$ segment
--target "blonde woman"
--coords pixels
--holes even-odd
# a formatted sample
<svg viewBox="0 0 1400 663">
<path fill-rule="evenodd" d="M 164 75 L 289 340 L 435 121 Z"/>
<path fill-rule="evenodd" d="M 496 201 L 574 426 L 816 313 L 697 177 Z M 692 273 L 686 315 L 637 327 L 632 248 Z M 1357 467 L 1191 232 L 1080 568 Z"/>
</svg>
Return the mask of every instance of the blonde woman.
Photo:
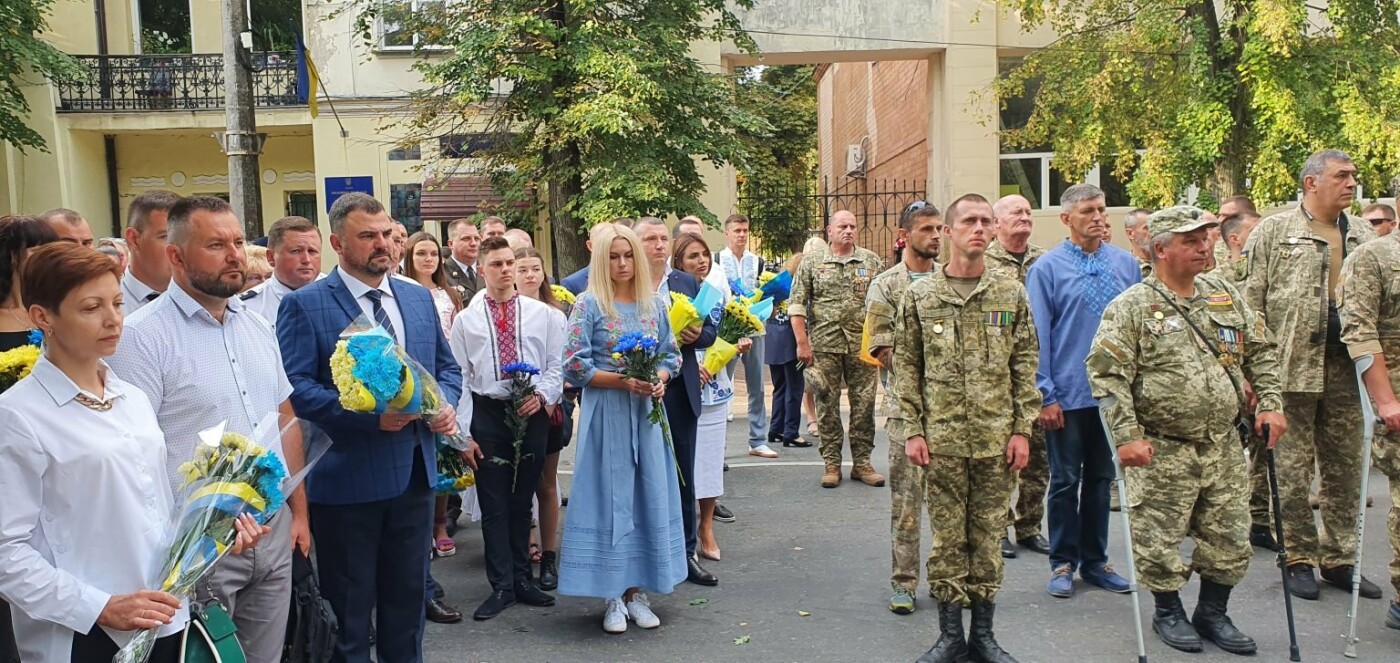
<svg viewBox="0 0 1400 663">
<path fill-rule="evenodd" d="M 600 231 L 594 239 L 587 291 L 577 299 L 569 320 L 564 369 L 567 382 L 584 390 L 578 410 L 579 443 L 560 560 L 559 594 L 606 599 L 603 629 L 612 634 L 625 632 L 629 618 L 644 629 L 661 625 L 644 591 L 667 594 L 688 575 L 686 548 L 675 462 L 658 426 L 647 420 L 655 399 L 661 398 L 671 377 L 679 371 L 679 354 L 668 322 L 666 306 L 654 289 L 649 268 L 636 233 L 616 224 Z M 619 340 L 627 333 L 641 333 L 657 339 L 662 359 L 651 381 L 626 377 L 613 355 Z"/>
<path fill-rule="evenodd" d="M 265 282 L 272 277 L 273 269 L 268 259 L 268 250 L 264 247 L 248 244 L 244 250 L 247 262 L 245 283 L 242 291 L 246 291 Z"/>
</svg>

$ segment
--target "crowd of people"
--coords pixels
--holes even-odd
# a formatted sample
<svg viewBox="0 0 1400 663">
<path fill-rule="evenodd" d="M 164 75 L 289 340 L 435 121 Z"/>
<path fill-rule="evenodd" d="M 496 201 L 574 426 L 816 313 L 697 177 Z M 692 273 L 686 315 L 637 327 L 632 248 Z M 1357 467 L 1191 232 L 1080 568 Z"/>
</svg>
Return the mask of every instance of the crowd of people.
<svg viewBox="0 0 1400 663">
<path fill-rule="evenodd" d="M 231 614 L 248 661 L 281 661 L 291 602 L 294 558 L 314 554 L 322 591 L 340 624 L 332 661 L 422 661 L 424 623 L 463 620 L 431 575 L 431 559 L 454 556 L 459 519 L 479 520 L 490 592 L 471 614 L 486 621 L 515 605 L 553 606 L 556 594 L 598 599 L 605 632 L 660 626 L 652 599 L 685 582 L 714 587 L 720 580 L 701 563 L 723 559 L 715 523 L 737 518 L 723 504 L 726 439 L 742 365 L 748 455 L 762 460 L 814 446 L 822 461 L 821 487 L 837 489 L 845 477 L 878 488 L 888 482 L 872 465 L 877 395 L 883 385 L 889 456 L 892 613 L 916 612 L 921 564 L 937 616 L 938 638 L 919 662 L 1014 661 L 993 633 L 1004 560 L 1028 551 L 1048 556 L 1047 593 L 1068 600 L 1082 583 L 1121 594 L 1132 588 L 1107 559 L 1109 511 L 1120 508 L 1132 519 L 1137 582 L 1154 595 L 1153 631 L 1176 650 L 1253 653 L 1258 647 L 1228 616 L 1229 599 L 1256 547 L 1287 546 L 1290 591 L 1314 601 L 1322 581 L 1374 600 L 1382 590 L 1355 572 L 1362 404 L 1352 361 L 1372 358 L 1364 383 L 1388 431 L 1400 430 L 1399 363 L 1385 361 L 1400 335 L 1400 255 L 1393 208 L 1373 204 L 1351 217 L 1357 170 L 1343 152 L 1315 153 L 1300 171 L 1301 204 L 1264 219 L 1246 196 L 1227 198 L 1216 213 L 1190 207 L 1130 211 L 1123 224 L 1130 251 L 1113 246 L 1104 191 L 1086 183 L 1067 187 L 1059 202 L 1067 239 L 1048 250 L 1031 244 L 1032 207 L 1025 197 L 962 195 L 942 209 L 920 200 L 901 211 L 894 264 L 860 245 L 856 215 L 838 210 L 801 251 L 774 265 L 750 250 L 748 218 L 724 219 L 725 248 L 712 254 L 700 219 L 619 218 L 590 228 L 588 266 L 555 281 L 528 234 L 495 217 L 450 222 L 446 242 L 396 223 L 374 197 L 347 193 L 330 206 L 328 237 L 308 218 L 280 218 L 255 245 L 222 199 L 149 191 L 132 200 L 123 237 L 98 240 L 74 210 L 0 218 L 0 352 L 42 339 L 44 352 L 28 376 L 0 395 L 0 485 L 17 487 L 0 506 L 0 587 L 23 661 L 106 661 L 140 629 L 160 629 L 154 659 L 175 662 L 190 606 L 145 584 L 198 432 L 218 423 L 253 436 L 271 413 L 311 423 L 333 444 L 266 527 L 240 521 L 236 549 L 197 590 L 195 604 L 217 601 Z M 371 320 L 434 378 L 449 406 L 435 415 L 350 413 L 341 404 L 330 361 L 344 330 L 359 319 Z M 684 329 L 671 329 L 672 295 L 740 298 L 780 271 L 791 276 L 791 293 L 721 370 L 705 359 L 718 339 L 722 305 Z M 439 441 L 462 434 L 476 484 L 465 492 L 437 490 Z M 1276 452 L 1284 540 L 1275 542 L 1261 453 Z M 1400 452 L 1381 434 L 1375 455 L 1400 505 Z M 637 374 L 619 347 L 644 337 L 657 345 L 648 375 Z M 294 474 L 305 461 L 300 426 L 284 426 L 281 447 Z M 561 450 L 578 442 L 565 517 L 557 474 Z M 1178 593 L 1195 571 L 1201 593 L 1189 618 Z M 1116 460 L 1127 470 L 1126 493 L 1110 498 Z M 1389 517 L 1391 545 L 1400 554 L 1400 508 Z M 322 273 L 323 246 L 337 253 L 338 267 Z M 1178 552 L 1184 537 L 1196 542 L 1189 564 Z M 1400 630 L 1400 595 L 1385 620 Z M 531 393 L 518 398 L 515 383 L 524 369 Z M 933 541 L 919 540 L 926 513 Z"/>
</svg>

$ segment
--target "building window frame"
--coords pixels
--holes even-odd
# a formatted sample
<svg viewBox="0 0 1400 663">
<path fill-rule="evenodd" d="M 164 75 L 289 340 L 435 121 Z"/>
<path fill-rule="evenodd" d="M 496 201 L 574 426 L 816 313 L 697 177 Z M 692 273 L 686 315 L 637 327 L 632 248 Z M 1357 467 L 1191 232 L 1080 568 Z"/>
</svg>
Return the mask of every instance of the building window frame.
<svg viewBox="0 0 1400 663">
<path fill-rule="evenodd" d="M 1053 175 L 1057 173 L 1050 164 L 1056 153 L 1042 151 L 1040 152 L 1006 153 L 999 154 L 999 162 L 1026 160 L 1038 160 L 1038 181 L 1040 196 L 1039 205 L 1033 204 L 1031 209 L 1060 211 L 1058 194 L 1051 195 L 1056 186 Z M 1104 176 L 1109 173 L 1099 164 L 1095 164 L 1082 181 L 1102 188 Z M 1118 208 L 1131 206 L 1130 201 L 1109 201 L 1108 207 Z M 999 174 L 998 189 L 1006 185 Z M 1136 150 L 1139 156 L 1145 155 L 1145 150 Z"/>
<path fill-rule="evenodd" d="M 408 43 L 388 43 L 391 27 L 396 24 L 385 17 L 385 12 L 401 9 L 405 4 L 410 15 L 424 10 L 428 6 L 436 6 L 445 9 L 450 0 L 381 0 L 379 15 L 376 20 L 375 30 L 376 32 L 375 49 L 380 52 L 389 53 L 410 53 L 420 50 L 441 51 L 448 49 L 445 45 L 422 43 L 423 37 L 419 32 L 410 34 Z"/>
</svg>

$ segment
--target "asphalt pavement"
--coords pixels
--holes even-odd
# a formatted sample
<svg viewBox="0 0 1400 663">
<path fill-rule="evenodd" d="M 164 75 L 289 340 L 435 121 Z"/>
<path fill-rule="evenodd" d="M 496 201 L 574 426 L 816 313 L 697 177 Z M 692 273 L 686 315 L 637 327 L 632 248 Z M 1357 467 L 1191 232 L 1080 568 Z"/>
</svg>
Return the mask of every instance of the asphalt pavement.
<svg viewBox="0 0 1400 663">
<path fill-rule="evenodd" d="M 432 662 L 608 662 L 617 661 L 698 662 L 908 662 L 926 650 L 937 636 L 936 616 L 922 584 L 916 613 L 902 617 L 889 612 L 889 491 L 846 479 L 838 489 L 823 489 L 817 484 L 823 467 L 816 449 L 778 449 L 781 459 L 769 460 L 748 456 L 743 394 L 736 396 L 735 419 L 728 427 L 726 486 L 721 502 L 736 512 L 737 522 L 714 524 L 724 560 L 703 564 L 721 580 L 717 588 L 682 583 L 673 594 L 650 597 L 663 626 L 645 631 L 632 624 L 624 635 L 608 635 L 601 630 L 603 601 L 562 596 L 553 608 L 514 606 L 492 621 L 472 622 L 470 612 L 488 595 L 479 525 L 465 521 L 456 536 L 458 554 L 433 562 L 434 577 L 446 588 L 449 602 L 468 615 L 461 624 L 427 626 L 426 659 Z M 1007 560 L 1004 586 L 998 600 L 997 637 L 1004 648 L 1023 662 L 1135 662 L 1131 596 L 1112 594 L 1077 582 L 1073 599 L 1056 599 L 1043 592 L 1050 570 L 1047 558 L 1024 550 L 1017 559 Z M 1391 590 L 1386 569 L 1390 556 L 1385 527 L 1389 499 L 1384 475 L 1373 472 L 1369 488 L 1376 505 L 1367 511 L 1364 573 L 1384 589 L 1387 599 L 1360 601 L 1358 659 L 1343 658 L 1350 594 L 1323 583 L 1320 601 L 1294 601 L 1303 661 L 1400 661 L 1400 632 L 1383 626 Z M 1288 641 L 1281 578 L 1272 553 L 1257 549 L 1246 579 L 1235 591 L 1230 608 L 1236 624 L 1260 643 L 1256 661 L 1288 661 Z M 1143 592 L 1140 608 L 1149 661 L 1208 663 L 1245 660 L 1212 647 L 1194 656 L 1167 648 L 1150 632 L 1151 594 Z M 1109 562 L 1124 572 L 1119 514 L 1112 514 Z M 874 464 L 883 473 L 889 452 L 879 417 Z M 1182 593 L 1188 611 L 1194 607 L 1199 582 L 1195 578 Z M 572 471 L 572 444 L 561 457 L 561 473 Z M 570 475 L 560 477 L 566 495 Z"/>
</svg>

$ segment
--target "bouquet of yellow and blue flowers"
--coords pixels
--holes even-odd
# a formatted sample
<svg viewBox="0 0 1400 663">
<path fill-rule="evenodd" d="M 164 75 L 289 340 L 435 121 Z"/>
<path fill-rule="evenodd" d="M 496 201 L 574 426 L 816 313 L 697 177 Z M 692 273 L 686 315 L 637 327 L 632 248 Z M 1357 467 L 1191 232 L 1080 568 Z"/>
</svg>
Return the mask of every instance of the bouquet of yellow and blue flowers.
<svg viewBox="0 0 1400 663">
<path fill-rule="evenodd" d="M 570 307 L 574 305 L 576 298 L 574 294 L 566 288 L 560 285 L 550 285 L 551 291 L 555 299 L 562 304 Z"/>
<path fill-rule="evenodd" d="M 651 383 L 657 382 L 656 372 L 662 359 L 657 338 L 638 332 L 630 332 L 621 336 L 613 349 L 612 356 L 621 366 L 623 376 Z M 669 427 L 660 398 L 653 397 L 649 418 L 650 422 L 661 426 L 664 438 L 671 452 L 679 477 L 680 469 Z"/>
<path fill-rule="evenodd" d="M 474 473 L 466 464 L 462 456 L 462 452 L 449 446 L 439 437 L 436 446 L 436 461 L 439 479 L 435 487 L 435 493 L 443 495 L 448 495 L 461 492 L 475 485 L 475 478 Z"/>
<path fill-rule="evenodd" d="M 514 492 L 518 479 L 519 462 L 534 456 L 523 452 L 523 444 L 529 422 L 528 418 L 518 414 L 519 409 L 527 398 L 533 397 L 536 393 L 532 378 L 540 373 L 539 369 L 526 362 L 514 362 L 501 367 L 501 371 L 510 381 L 510 391 L 512 406 L 508 414 L 508 423 L 513 433 L 513 445 L 514 455 L 513 459 L 494 457 L 489 461 L 498 465 L 510 465 L 514 471 L 512 488 Z"/>
<path fill-rule="evenodd" d="M 754 310 L 765 306 L 771 313 L 771 300 L 765 300 L 757 304 L 750 304 L 745 298 L 734 298 L 724 305 L 714 344 L 705 351 L 704 368 L 711 374 L 718 374 L 739 353 L 736 344 L 741 340 L 763 332 L 763 323 Z"/>
<path fill-rule="evenodd" d="M 269 432 L 260 444 L 242 434 L 225 430 L 224 423 L 199 433 L 193 457 L 178 468 L 184 479 L 177 501 L 177 518 L 166 554 L 162 556 L 153 587 L 188 602 L 194 595 L 196 586 L 233 547 L 237 536 L 235 521 L 244 514 L 252 515 L 260 525 L 268 523 L 328 445 L 319 445 L 317 453 L 309 455 L 303 469 L 297 476 L 289 478 L 284 464 L 277 452 L 283 430 L 277 426 L 276 414 L 269 416 L 263 429 Z M 157 629 L 140 631 L 113 659 L 114 663 L 142 663 L 147 659 L 156 641 Z"/>
<path fill-rule="evenodd" d="M 31 372 L 39 357 L 43 336 L 42 332 L 38 330 L 32 330 L 28 337 L 28 344 L 0 352 L 0 394 L 25 377 Z"/>
<path fill-rule="evenodd" d="M 433 374 L 408 355 L 383 328 L 362 315 L 343 332 L 330 359 L 332 377 L 338 391 L 341 406 L 350 412 L 380 414 L 389 413 L 421 415 L 424 420 L 429 420 L 441 413 L 447 404 Z M 460 431 L 450 436 L 443 436 L 447 444 L 459 450 L 467 450 L 467 438 Z"/>
</svg>

